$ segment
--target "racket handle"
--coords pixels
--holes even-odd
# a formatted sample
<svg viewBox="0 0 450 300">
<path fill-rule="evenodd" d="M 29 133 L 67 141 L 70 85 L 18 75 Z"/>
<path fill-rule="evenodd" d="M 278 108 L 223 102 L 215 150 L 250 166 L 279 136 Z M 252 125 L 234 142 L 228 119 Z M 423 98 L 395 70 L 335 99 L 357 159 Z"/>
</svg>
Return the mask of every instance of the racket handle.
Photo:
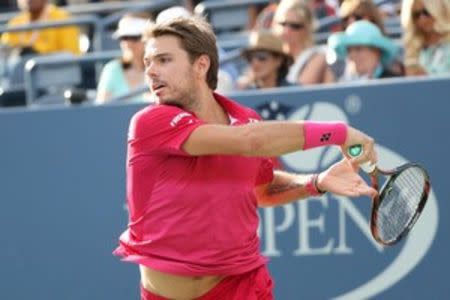
<svg viewBox="0 0 450 300">
<path fill-rule="evenodd" d="M 361 169 L 366 173 L 369 174 L 375 171 L 376 167 L 376 165 L 371 163 L 371 162 L 368 161 L 360 165 Z"/>
<path fill-rule="evenodd" d="M 356 157 L 360 156 L 363 152 L 363 146 L 360 144 L 356 145 L 354 145 L 349 147 L 347 151 L 350 156 L 352 157 Z M 376 165 L 371 163 L 372 162 L 368 161 L 367 162 L 360 164 L 361 169 L 365 172 L 369 174 L 373 172 L 376 168 Z"/>
</svg>

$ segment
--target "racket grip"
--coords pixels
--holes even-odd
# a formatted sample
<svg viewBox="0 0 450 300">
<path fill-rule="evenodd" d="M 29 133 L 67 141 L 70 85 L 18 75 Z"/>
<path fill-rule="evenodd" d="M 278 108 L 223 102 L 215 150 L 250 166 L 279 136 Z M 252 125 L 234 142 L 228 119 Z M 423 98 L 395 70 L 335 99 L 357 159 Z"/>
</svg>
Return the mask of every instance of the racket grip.
<svg viewBox="0 0 450 300">
<path fill-rule="evenodd" d="M 359 145 L 354 145 L 349 147 L 347 151 L 350 156 L 352 157 L 356 157 L 360 156 L 363 152 L 363 148 L 362 145 L 358 144 Z M 360 164 L 361 169 L 365 172 L 369 174 L 373 172 L 376 168 L 376 165 L 371 163 L 372 162 L 368 161 L 367 162 Z"/>
<path fill-rule="evenodd" d="M 360 167 L 364 172 L 369 174 L 373 172 L 376 168 L 376 165 L 371 163 L 372 162 L 368 161 L 366 162 L 361 164 Z"/>
</svg>

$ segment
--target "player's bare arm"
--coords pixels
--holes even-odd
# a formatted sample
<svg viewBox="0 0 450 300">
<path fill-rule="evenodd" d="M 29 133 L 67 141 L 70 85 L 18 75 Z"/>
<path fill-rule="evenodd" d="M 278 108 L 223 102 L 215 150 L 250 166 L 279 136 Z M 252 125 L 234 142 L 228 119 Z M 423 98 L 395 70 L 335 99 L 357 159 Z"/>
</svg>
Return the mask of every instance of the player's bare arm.
<svg viewBox="0 0 450 300">
<path fill-rule="evenodd" d="M 311 175 L 304 175 L 288 173 L 283 171 L 274 171 L 274 179 L 270 183 L 257 186 L 255 189 L 255 193 L 258 201 L 258 206 L 262 207 L 266 207 L 282 205 L 310 196 L 309 192 L 307 191 L 306 186 L 310 181 Z"/>
<path fill-rule="evenodd" d="M 307 175 L 291 174 L 286 172 L 278 171 L 274 171 L 274 178 L 271 183 L 258 186 L 255 188 L 255 192 L 259 206 L 263 207 L 283 205 L 295 201 L 311 196 L 311 187 L 317 191 L 330 192 L 340 195 L 354 197 L 365 195 L 373 197 L 377 192 L 374 189 L 368 186 L 365 182 L 358 174 L 355 166 L 349 159 L 344 159 L 336 163 L 326 170 L 318 175 L 316 180 L 312 175 Z"/>
<path fill-rule="evenodd" d="M 194 130 L 183 146 L 184 150 L 191 155 L 206 155 L 223 154 L 253 156 L 276 156 L 298 150 L 303 147 L 303 136 L 301 126 L 301 122 L 268 122 L 252 123 L 240 126 L 234 126 L 211 124 L 201 126 Z"/>
<path fill-rule="evenodd" d="M 240 126 L 231 126 L 215 124 L 209 124 L 201 126 L 194 130 L 182 147 L 188 154 L 197 156 L 202 155 L 227 154 L 233 155 L 256 156 L 278 156 L 303 149 L 305 148 L 304 121 L 267 121 L 263 122 L 251 123 Z M 364 154 L 354 160 L 359 163 L 368 160 L 372 162 L 376 162 L 376 158 L 373 139 L 358 130 L 348 126 L 346 139 L 342 146 L 345 149 L 350 146 L 356 144 L 362 144 L 367 150 Z"/>
</svg>

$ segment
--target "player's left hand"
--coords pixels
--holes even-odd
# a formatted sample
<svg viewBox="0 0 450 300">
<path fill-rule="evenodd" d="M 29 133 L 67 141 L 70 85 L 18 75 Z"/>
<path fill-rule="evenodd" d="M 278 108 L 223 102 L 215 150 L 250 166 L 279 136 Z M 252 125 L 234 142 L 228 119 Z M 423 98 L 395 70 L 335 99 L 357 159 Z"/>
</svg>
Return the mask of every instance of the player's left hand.
<svg viewBox="0 0 450 300">
<path fill-rule="evenodd" d="M 358 173 L 359 168 L 356 164 L 352 164 L 350 160 L 346 158 L 344 158 L 319 174 L 317 185 L 320 190 L 325 191 L 339 195 L 351 197 L 356 197 L 364 195 L 372 197 L 376 195 L 377 191 L 368 185 Z"/>
</svg>

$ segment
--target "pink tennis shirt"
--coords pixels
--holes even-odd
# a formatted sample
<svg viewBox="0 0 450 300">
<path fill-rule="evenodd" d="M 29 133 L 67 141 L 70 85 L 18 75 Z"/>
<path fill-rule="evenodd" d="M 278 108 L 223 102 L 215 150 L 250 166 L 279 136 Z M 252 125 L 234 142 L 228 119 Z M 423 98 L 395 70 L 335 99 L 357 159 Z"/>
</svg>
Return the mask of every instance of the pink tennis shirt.
<svg viewBox="0 0 450 300">
<path fill-rule="evenodd" d="M 229 275 L 240 274 L 254 269 L 266 263 L 266 259 L 260 253 L 260 245 L 257 230 L 258 225 L 257 204 L 254 189 L 256 185 L 266 183 L 273 179 L 273 166 L 270 158 L 264 158 L 224 155 L 190 156 L 182 148 L 183 143 L 195 129 L 205 123 L 192 113 L 174 106 L 164 105 L 148 106 L 134 115 L 130 123 L 128 142 L 127 173 L 127 197 L 129 212 L 129 221 L 128 228 L 120 237 L 120 245 L 113 253 L 122 256 L 123 260 L 140 264 L 165 272 L 182 275 L 196 276 L 201 275 Z M 215 99 L 229 115 L 231 126 L 237 126 L 260 120 L 256 112 L 222 96 L 214 94 Z"/>
</svg>

